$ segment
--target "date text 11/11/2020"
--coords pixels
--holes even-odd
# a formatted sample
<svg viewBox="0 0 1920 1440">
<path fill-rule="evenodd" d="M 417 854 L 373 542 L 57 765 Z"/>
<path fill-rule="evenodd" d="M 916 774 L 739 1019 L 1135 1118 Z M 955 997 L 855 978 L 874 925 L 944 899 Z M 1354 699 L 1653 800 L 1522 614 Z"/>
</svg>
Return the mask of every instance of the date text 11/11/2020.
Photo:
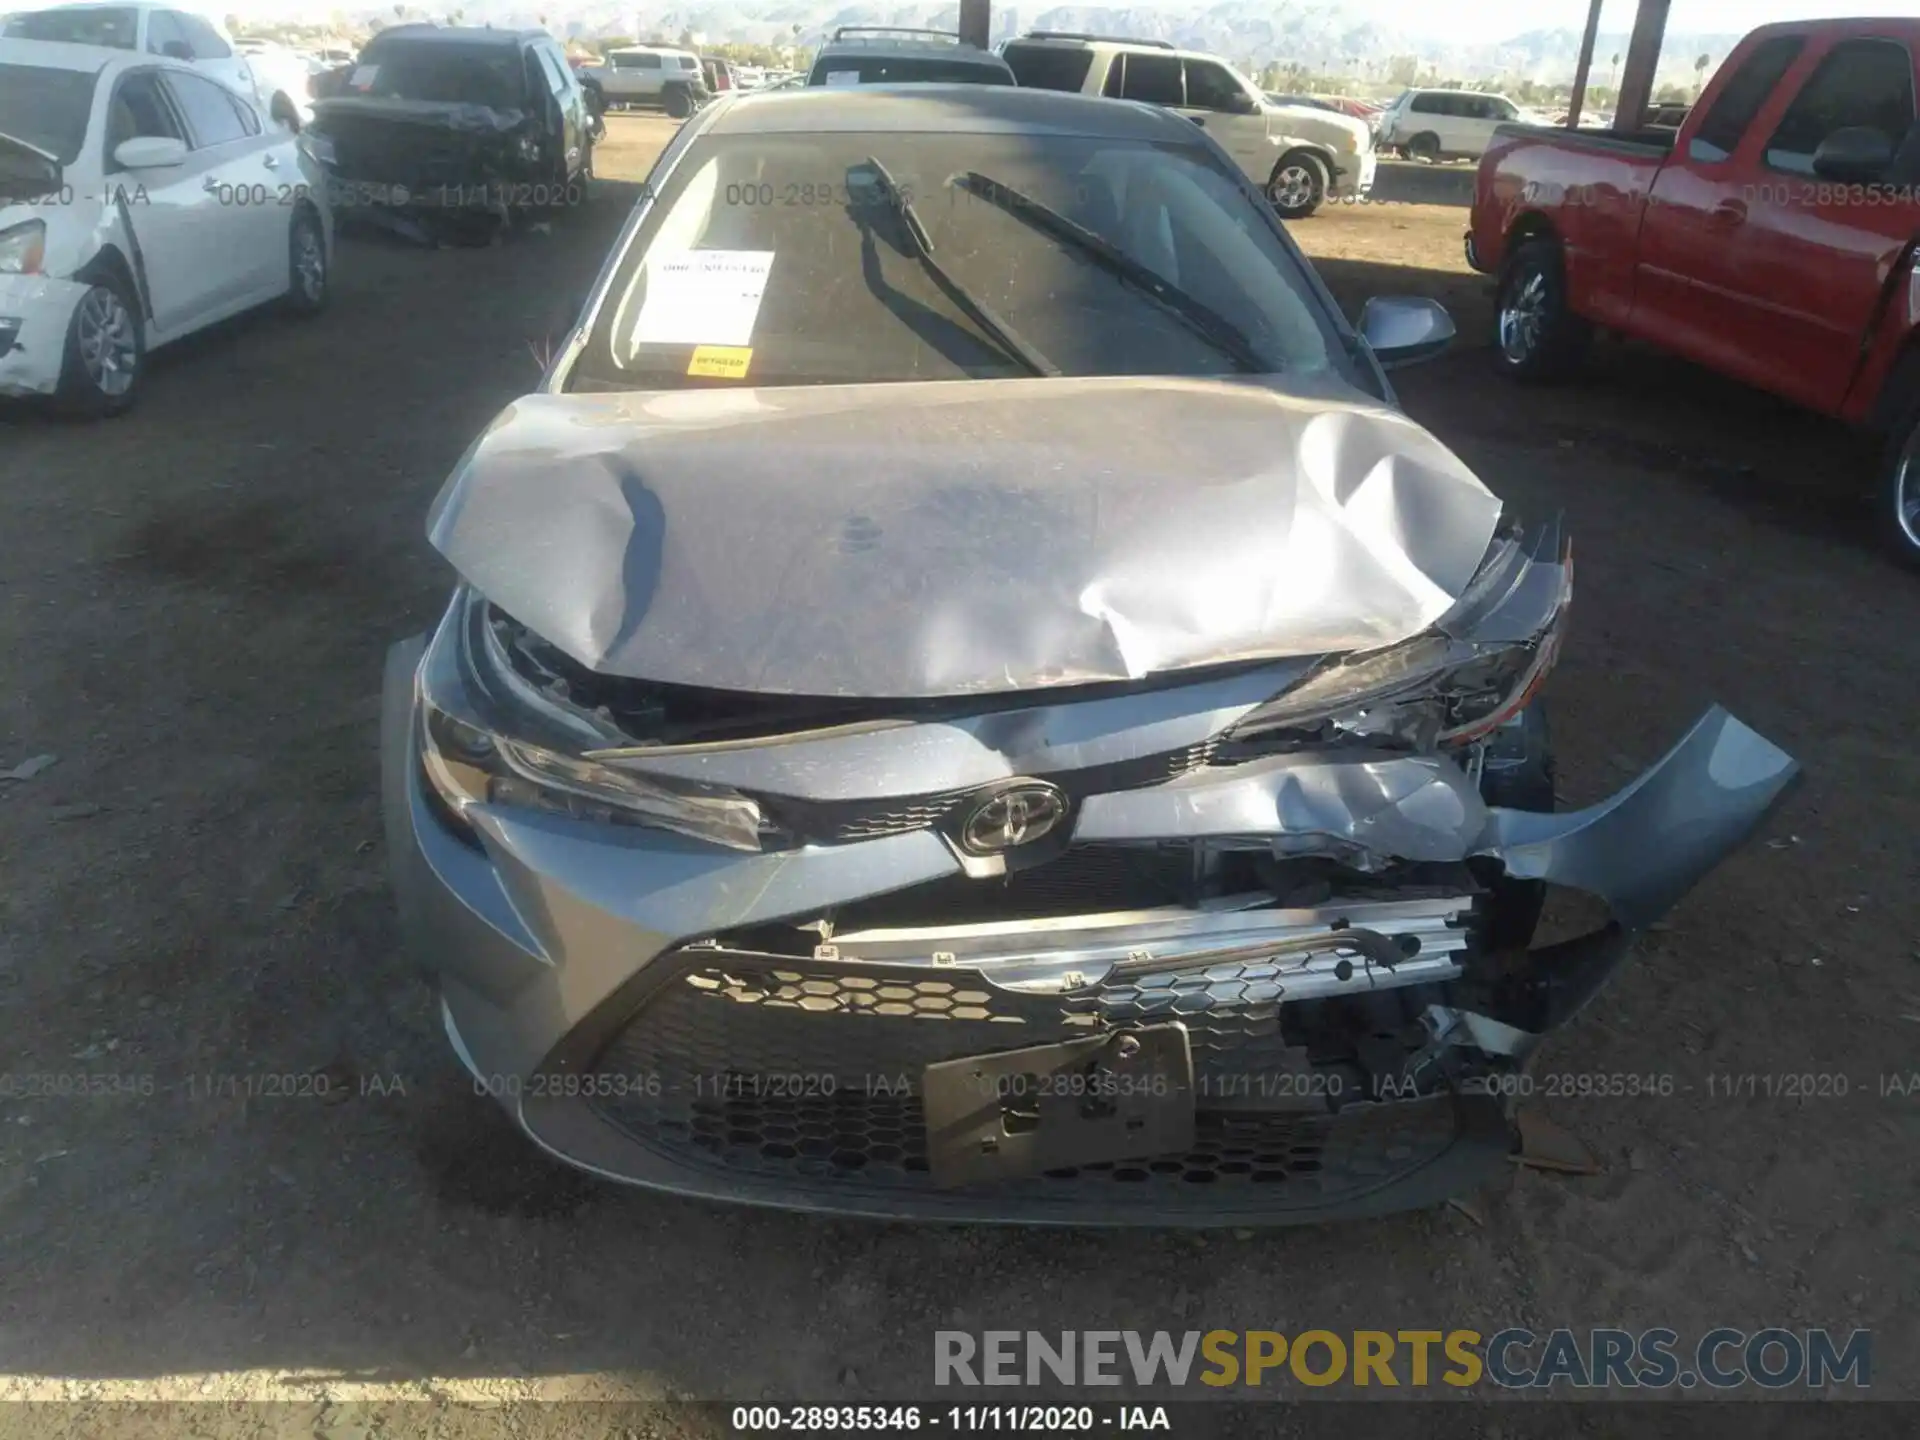
<svg viewBox="0 0 1920 1440">
<path fill-rule="evenodd" d="M 730 1414 L 731 1428 L 738 1433 L 833 1433 L 866 1431 L 893 1434 L 924 1431 L 1035 1433 L 1090 1433 L 1098 1431 L 1173 1431 L 1165 1406 L 1131 1404 L 1109 1405 L 958 1405 L 939 1407 L 913 1404 L 860 1406 L 808 1405 L 734 1406 Z"/>
</svg>

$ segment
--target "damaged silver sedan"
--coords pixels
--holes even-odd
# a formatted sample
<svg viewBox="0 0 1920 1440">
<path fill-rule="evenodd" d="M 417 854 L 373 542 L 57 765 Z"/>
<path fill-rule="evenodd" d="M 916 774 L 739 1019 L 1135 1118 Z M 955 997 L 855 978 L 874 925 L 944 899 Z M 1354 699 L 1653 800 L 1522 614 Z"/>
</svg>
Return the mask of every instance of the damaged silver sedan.
<svg viewBox="0 0 1920 1440">
<path fill-rule="evenodd" d="M 1477 1185 L 1510 1153 L 1507 1077 L 1610 976 L 1632 939 L 1745 840 L 1796 775 L 1794 761 L 1726 713 L 1710 712 L 1649 772 L 1602 805 L 1557 815 L 1540 691 L 1559 651 L 1571 596 L 1571 550 L 1556 526 L 1521 526 L 1449 451 L 1399 412 L 1383 370 L 1443 345 L 1451 326 L 1428 302 L 1373 302 L 1355 334 L 1269 210 L 1201 130 L 1156 108 L 1009 87 L 757 95 L 702 111 L 668 149 L 540 392 L 510 405 L 464 456 L 433 508 L 430 537 L 461 578 L 438 630 L 391 652 L 384 709 L 386 821 L 409 944 L 438 981 L 447 1036 L 476 1081 L 546 1150 L 600 1175 L 688 1194 L 875 1216 L 1090 1223 L 1252 1224 L 1324 1219 L 1427 1205 Z M 1596 896 L 1611 916 L 1588 935 L 1534 948 L 1543 894 L 1558 885 Z"/>
</svg>

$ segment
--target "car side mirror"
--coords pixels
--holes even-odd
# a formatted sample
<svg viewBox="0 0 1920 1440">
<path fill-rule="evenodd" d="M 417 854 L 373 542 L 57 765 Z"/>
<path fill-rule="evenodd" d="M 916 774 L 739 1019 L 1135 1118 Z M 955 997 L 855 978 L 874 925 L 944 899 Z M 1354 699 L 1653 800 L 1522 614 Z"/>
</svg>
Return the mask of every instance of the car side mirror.
<svg viewBox="0 0 1920 1440">
<path fill-rule="evenodd" d="M 1259 113 L 1260 107 L 1258 102 L 1251 96 L 1243 92 L 1238 92 L 1230 99 L 1228 108 L 1233 113 L 1244 115 L 1250 115 Z"/>
<path fill-rule="evenodd" d="M 120 143 L 113 152 L 113 159 L 120 168 L 133 171 L 167 168 L 184 164 L 189 154 L 187 145 L 179 138 L 144 136 L 131 138 Z"/>
<path fill-rule="evenodd" d="M 168 58 L 190 62 L 195 58 L 191 48 L 186 42 L 176 40 L 163 42 L 161 53 Z"/>
<path fill-rule="evenodd" d="M 1457 333 L 1449 312 L 1435 300 L 1412 297 L 1377 297 L 1367 300 L 1360 315 L 1359 332 L 1383 368 L 1392 369 L 1434 358 L 1446 349 Z"/>
<path fill-rule="evenodd" d="M 1895 142 L 1884 132 L 1874 127 L 1857 126 L 1842 128 L 1831 132 L 1815 151 L 1812 163 L 1814 173 L 1822 178 L 1847 183 L 1867 183 L 1880 180 L 1892 165 L 1896 152 Z"/>
<path fill-rule="evenodd" d="M 605 93 L 599 85 L 586 85 L 582 87 L 586 106 L 590 114 L 596 118 L 604 116 L 606 109 Z"/>
</svg>

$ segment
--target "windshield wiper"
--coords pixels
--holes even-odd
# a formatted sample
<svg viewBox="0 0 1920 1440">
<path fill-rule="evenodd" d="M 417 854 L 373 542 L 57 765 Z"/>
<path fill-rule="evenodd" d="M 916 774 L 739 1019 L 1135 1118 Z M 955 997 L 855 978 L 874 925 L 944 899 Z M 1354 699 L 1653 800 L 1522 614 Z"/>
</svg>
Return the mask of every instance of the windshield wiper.
<svg viewBox="0 0 1920 1440">
<path fill-rule="evenodd" d="M 1037 377 L 1059 377 L 1062 371 L 1026 341 L 1009 324 L 950 275 L 934 257 L 932 240 L 912 203 L 882 163 L 870 155 L 863 163 L 873 171 L 881 194 L 901 220 L 916 258 L 948 299 L 1010 357 Z"/>
<path fill-rule="evenodd" d="M 1258 351 L 1244 330 L 1197 297 L 1165 280 L 1148 266 L 1126 254 L 1102 236 L 1018 190 L 970 170 L 954 176 L 951 183 L 1090 258 L 1114 276 L 1148 295 L 1246 372 L 1265 373 L 1278 368 Z"/>
</svg>

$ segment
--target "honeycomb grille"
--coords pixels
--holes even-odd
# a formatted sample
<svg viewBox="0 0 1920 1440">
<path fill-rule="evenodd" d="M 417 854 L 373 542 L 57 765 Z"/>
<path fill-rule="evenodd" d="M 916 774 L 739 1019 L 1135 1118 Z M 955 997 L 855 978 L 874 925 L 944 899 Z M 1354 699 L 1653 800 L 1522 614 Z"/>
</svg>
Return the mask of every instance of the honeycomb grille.
<svg viewBox="0 0 1920 1440">
<path fill-rule="evenodd" d="M 679 972 L 617 1036 L 596 1064 L 601 1073 L 658 1077 L 658 1085 L 593 1096 L 601 1117 L 632 1137 L 689 1164 L 759 1180 L 829 1180 L 904 1191 L 931 1191 L 919 1087 L 922 1068 L 936 1061 L 1089 1036 L 1118 1023 L 1175 1014 L 1188 1025 L 1198 1083 L 1208 1076 L 1286 1069 L 1272 980 L 1257 966 L 1216 966 L 1177 986 L 1158 977 L 1074 997 L 1028 995 L 996 988 L 968 970 L 935 977 L 920 968 L 750 963 L 730 956 L 725 963 L 697 963 Z M 1443 1154 L 1455 1138 L 1454 1114 L 1445 1102 L 1347 1106 L 1337 1115 L 1234 1109 L 1200 1110 L 1194 1148 L 1187 1154 L 1079 1167 L 991 1187 L 995 1192 L 1060 1195 L 1076 1184 L 1109 1204 L 1150 1195 L 1158 1206 L 1236 1186 L 1292 1185 L 1311 1203 L 1327 1203 L 1383 1185 Z"/>
</svg>

